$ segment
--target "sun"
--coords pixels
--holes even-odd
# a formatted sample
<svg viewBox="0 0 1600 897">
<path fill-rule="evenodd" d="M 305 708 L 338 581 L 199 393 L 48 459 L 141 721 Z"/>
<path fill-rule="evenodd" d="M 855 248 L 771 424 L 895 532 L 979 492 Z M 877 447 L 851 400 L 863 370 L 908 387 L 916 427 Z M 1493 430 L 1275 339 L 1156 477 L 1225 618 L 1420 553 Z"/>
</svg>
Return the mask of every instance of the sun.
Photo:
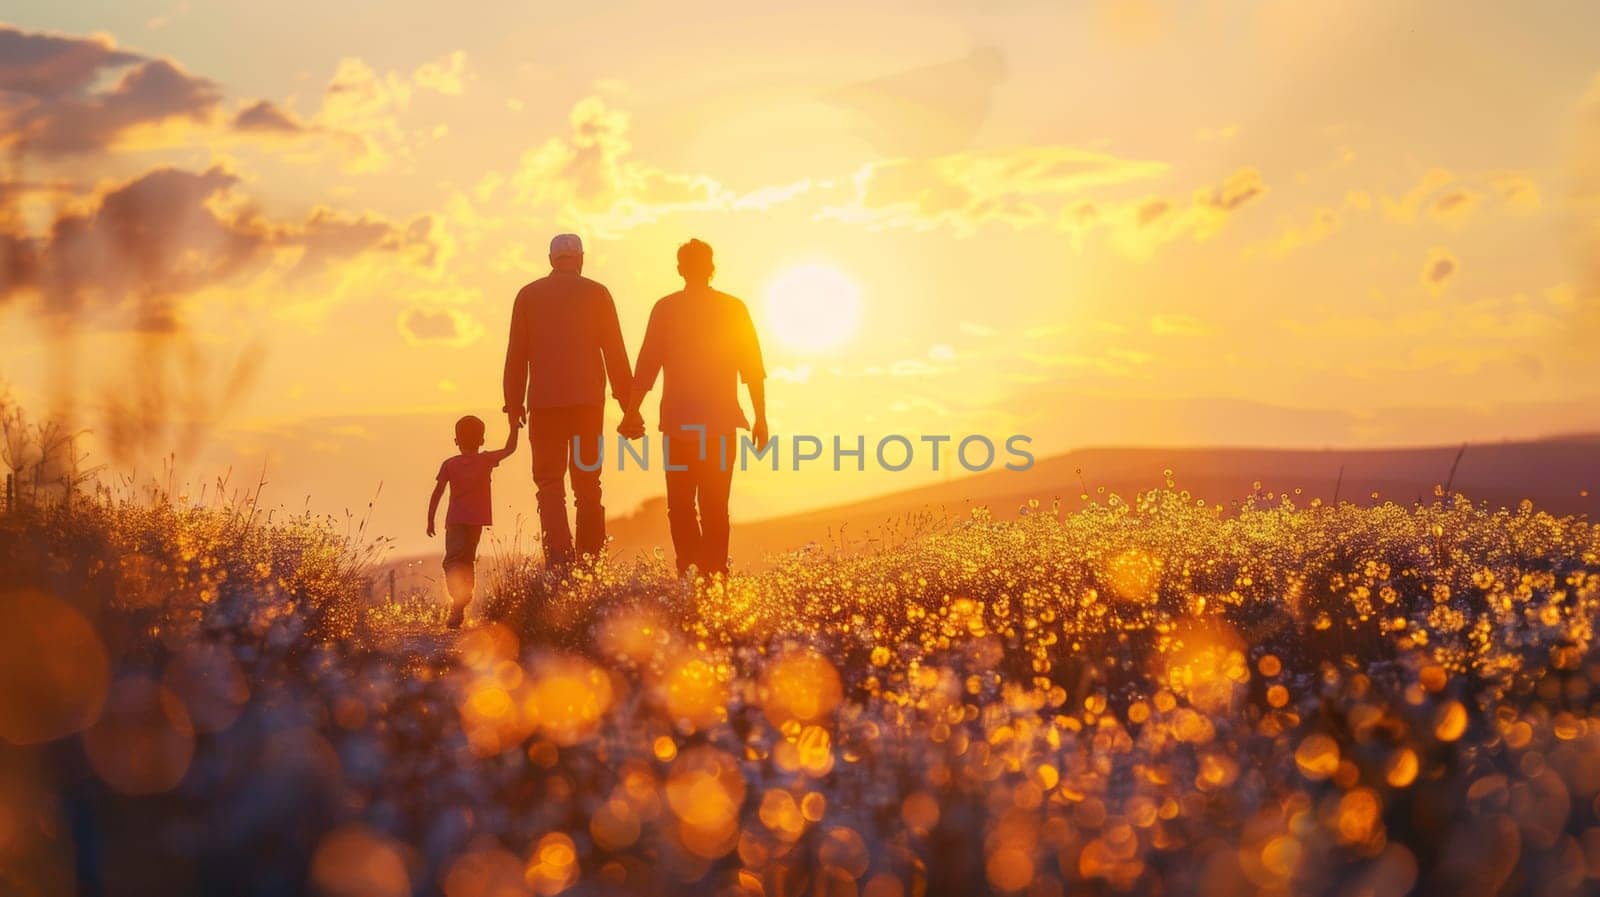
<svg viewBox="0 0 1600 897">
<path fill-rule="evenodd" d="M 767 320 L 776 339 L 792 349 L 815 352 L 836 348 L 849 340 L 857 330 L 861 308 L 861 290 L 848 276 L 833 266 L 820 263 L 807 263 L 784 269 L 769 285 L 765 294 Z"/>
</svg>

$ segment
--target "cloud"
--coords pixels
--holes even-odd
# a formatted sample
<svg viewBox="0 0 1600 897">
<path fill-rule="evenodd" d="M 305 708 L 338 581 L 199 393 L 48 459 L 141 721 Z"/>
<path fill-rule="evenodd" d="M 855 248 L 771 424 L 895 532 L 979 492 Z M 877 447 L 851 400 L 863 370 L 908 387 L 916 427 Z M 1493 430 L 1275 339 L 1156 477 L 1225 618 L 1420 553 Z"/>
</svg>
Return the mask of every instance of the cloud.
<svg viewBox="0 0 1600 897">
<path fill-rule="evenodd" d="M 183 0 L 168 10 L 148 19 L 145 24 L 146 28 L 153 31 L 165 28 L 174 21 L 187 16 L 191 11 L 191 5 L 187 0 Z"/>
<path fill-rule="evenodd" d="M 824 208 L 820 216 L 877 227 L 927 230 L 946 226 L 967 234 L 988 223 L 1002 223 L 1017 227 L 1048 224 L 1059 218 L 1067 200 L 1093 188 L 1154 178 L 1166 172 L 1167 166 L 1160 162 L 1130 160 L 1103 153 L 1060 146 L 1032 146 L 1005 150 L 973 151 L 919 159 L 907 158 L 870 163 L 854 175 L 855 196 L 850 203 Z"/>
<path fill-rule="evenodd" d="M 1531 175 L 1514 171 L 1502 171 L 1471 175 L 1459 175 L 1441 168 L 1433 168 L 1425 172 L 1419 181 L 1399 196 L 1380 195 L 1375 203 L 1386 221 L 1402 225 L 1413 225 L 1425 220 L 1457 229 L 1464 227 L 1482 213 L 1497 211 L 1510 215 L 1527 215 L 1539 211 L 1542 205 L 1540 185 Z M 1256 243 L 1246 249 L 1246 255 L 1263 254 L 1280 256 L 1317 243 L 1341 231 L 1374 208 L 1373 194 L 1364 190 L 1350 190 L 1338 205 L 1319 207 L 1310 211 L 1307 220 L 1286 226 L 1276 237 Z"/>
<path fill-rule="evenodd" d="M 1144 201 L 1137 206 L 1134 213 L 1134 217 L 1138 226 L 1142 228 L 1150 226 L 1160 221 L 1172 210 L 1173 206 L 1169 201 L 1159 198 L 1153 198 Z"/>
<path fill-rule="evenodd" d="M 1151 333 L 1161 336 L 1202 336 L 1212 333 L 1213 329 L 1204 322 L 1190 315 L 1172 314 L 1168 315 L 1154 315 L 1149 322 Z"/>
<path fill-rule="evenodd" d="M 13 288 L 20 290 L 24 286 L 38 282 L 40 261 L 34 244 L 21 236 L 0 232 L 0 303 L 4 302 Z"/>
<path fill-rule="evenodd" d="M 358 172 L 384 170 L 411 158 L 412 139 L 401 125 L 401 117 L 409 108 L 414 96 L 419 90 L 445 95 L 457 95 L 463 92 L 466 75 L 466 55 L 457 51 L 439 59 L 423 63 L 409 75 L 392 70 L 382 74 L 361 58 L 349 57 L 340 60 L 324 93 L 321 107 L 313 119 L 316 130 L 328 135 L 350 152 L 351 160 L 347 167 Z"/>
<path fill-rule="evenodd" d="M 109 37 L 26 32 L 10 25 L 0 25 L 0 149 L 47 158 L 91 155 L 154 139 L 168 141 L 201 135 L 212 141 L 230 134 L 256 139 L 321 138 L 346 154 L 350 171 L 382 171 L 410 158 L 412 144 L 427 135 L 402 128 L 401 118 L 418 92 L 452 96 L 462 94 L 470 77 L 465 53 L 458 51 L 420 65 L 409 75 L 394 71 L 380 73 L 358 57 L 340 60 L 314 117 L 305 120 L 283 104 L 267 99 L 249 101 L 231 115 L 222 114 L 224 94 L 216 82 L 190 73 L 175 61 L 118 48 Z"/>
<path fill-rule="evenodd" d="M 765 186 L 740 194 L 710 176 L 665 169 L 638 157 L 633 150 L 629 113 L 596 95 L 576 102 L 568 117 L 569 132 L 527 150 L 512 173 L 490 172 L 450 199 L 451 221 L 498 222 L 493 206 L 602 238 L 619 236 L 631 229 L 676 215 L 765 210 L 827 190 L 812 216 L 817 220 L 838 220 L 875 229 L 952 229 L 964 235 L 989 224 L 1056 229 L 1080 243 L 1090 233 L 1103 232 L 1114 247 L 1132 256 L 1146 257 L 1154 248 L 1179 239 L 1205 241 L 1221 231 L 1235 215 L 1259 204 L 1269 190 L 1260 171 L 1242 166 L 1218 182 L 1192 191 L 1187 198 L 1160 195 L 1104 200 L 1101 194 L 1170 174 L 1167 164 L 1071 147 L 1045 145 L 882 160 L 864 166 L 848 176 Z"/>
<path fill-rule="evenodd" d="M 444 95 L 459 95 L 463 93 L 466 74 L 466 54 L 462 51 L 455 51 L 447 56 L 425 63 L 417 68 L 412 79 L 418 87 Z"/>
<path fill-rule="evenodd" d="M 47 239 L 37 242 L 36 283 L 50 313 L 75 314 L 90 304 L 113 307 L 128 303 L 134 329 L 165 332 L 176 327 L 176 301 L 181 295 L 225 280 L 261 260 L 273 239 L 262 223 L 246 216 L 223 213 L 212 204 L 235 186 L 237 177 L 218 167 L 199 173 L 167 168 L 157 169 L 105 193 L 92 211 L 64 215 L 56 220 Z"/>
<path fill-rule="evenodd" d="M 414 308 L 402 311 L 397 319 L 398 330 L 407 343 L 414 346 L 441 345 L 457 348 L 463 347 L 475 341 L 483 335 L 484 327 L 467 312 L 454 308 Z"/>
<path fill-rule="evenodd" d="M 454 97 L 463 93 L 469 76 L 466 53 L 458 51 L 420 65 L 409 76 L 394 70 L 382 74 L 359 57 L 341 59 L 325 90 L 319 109 L 308 121 L 284 105 L 268 100 L 258 100 L 242 108 L 232 119 L 233 130 L 262 137 L 323 138 L 347 154 L 346 168 L 353 171 L 381 171 L 411 158 L 412 148 L 421 132 L 411 133 L 400 122 L 419 91 Z M 443 133 L 441 124 L 430 132 L 436 136 Z"/>
<path fill-rule="evenodd" d="M 216 83 L 190 74 L 175 62 L 117 49 L 109 37 L 79 37 L 22 31 L 12 26 L 0 26 L 0 148 L 46 157 L 81 155 L 102 151 L 128 138 L 134 132 L 173 122 L 203 123 L 211 120 L 223 97 Z"/>
<path fill-rule="evenodd" d="M 1315 209 L 1304 223 L 1288 225 L 1277 237 L 1251 245 L 1245 251 L 1246 256 L 1261 253 L 1278 256 L 1286 255 L 1297 250 L 1319 242 L 1342 230 L 1353 216 L 1370 211 L 1372 207 L 1372 197 L 1364 191 L 1348 191 L 1342 202 L 1337 206 L 1326 206 Z"/>
<path fill-rule="evenodd" d="M 124 67 L 145 60 L 141 55 L 117 49 L 113 40 L 102 35 L 83 38 L 64 35 L 24 32 L 13 26 L 0 24 L 0 91 L 49 98 L 56 98 L 85 92 L 98 80 L 105 69 Z"/>
<path fill-rule="evenodd" d="M 1148 258 L 1160 247 L 1184 239 L 1202 243 L 1222 231 L 1234 216 L 1266 195 L 1268 190 L 1258 170 L 1246 166 L 1234 172 L 1215 187 L 1196 189 L 1187 202 L 1160 197 L 1103 205 L 1086 225 L 1077 211 L 1064 225 L 1080 244 L 1088 233 L 1100 228 L 1109 229 L 1111 244 L 1131 258 Z"/>
<path fill-rule="evenodd" d="M 1412 223 L 1417 220 L 1420 212 L 1428 201 L 1436 193 L 1456 180 L 1454 173 L 1443 169 L 1436 168 L 1426 171 L 1419 182 L 1399 197 L 1384 196 L 1381 201 L 1381 207 L 1388 218 L 1399 223 Z"/>
<path fill-rule="evenodd" d="M 1480 196 L 1475 192 L 1464 188 L 1456 187 L 1438 194 L 1428 205 L 1428 213 L 1434 220 L 1454 226 L 1460 226 L 1470 219 L 1479 206 Z"/>
<path fill-rule="evenodd" d="M 266 220 L 235 190 L 239 177 L 218 165 L 202 172 L 160 167 L 78 203 L 82 208 L 59 215 L 44 234 L 34 235 L 18 230 L 0 230 L 0 302 L 31 294 L 46 318 L 76 326 L 123 327 L 146 332 L 170 332 L 181 327 L 183 302 L 193 294 L 260 272 L 281 261 L 294 263 L 288 274 L 300 278 L 317 273 L 334 261 L 377 252 L 397 252 L 423 264 L 435 253 L 431 219 L 420 218 L 403 227 L 369 214 L 356 216 L 318 208 L 302 223 Z"/>
<path fill-rule="evenodd" d="M 867 165 L 853 176 L 854 196 L 848 203 L 823 207 L 817 217 L 864 225 L 874 229 L 951 230 L 966 236 L 987 225 L 999 224 L 1018 229 L 1046 226 L 1067 233 L 1078 248 L 1092 235 L 1103 231 L 1114 247 L 1135 258 L 1148 257 L 1157 247 L 1182 238 L 1204 241 L 1219 232 L 1233 216 L 1265 195 L 1268 189 L 1257 168 L 1240 168 L 1216 185 L 1195 190 L 1187 200 L 1158 195 L 1108 200 L 1096 198 L 1099 191 L 1166 175 L 1168 167 L 1161 162 L 1131 160 L 1098 152 L 1058 146 L 1035 146 L 996 151 L 977 151 L 920 159 L 897 159 Z"/>
<path fill-rule="evenodd" d="M 823 98 L 852 114 L 855 130 L 884 154 L 905 155 L 944 151 L 967 144 L 990 115 L 996 90 L 1005 79 L 1007 66 L 1003 52 L 992 46 L 979 46 L 962 57 L 851 84 L 828 92 Z"/>
<path fill-rule="evenodd" d="M 309 132 L 310 127 L 287 109 L 267 100 L 259 100 L 241 109 L 235 116 L 232 122 L 233 128 L 239 131 L 297 135 Z"/>
<path fill-rule="evenodd" d="M 430 268 L 436 266 L 441 248 L 436 232 L 437 224 L 432 216 L 424 215 L 414 218 L 403 227 L 388 219 L 372 213 L 353 214 L 323 207 L 313 210 L 295 236 L 295 242 L 304 250 L 290 273 L 295 279 L 315 276 L 337 262 L 366 253 L 389 253 L 402 255 L 419 268 Z"/>
<path fill-rule="evenodd" d="M 590 96 L 576 103 L 569 116 L 570 135 L 553 138 L 523 155 L 517 171 L 506 180 L 512 195 L 521 206 L 551 208 L 560 222 L 605 238 L 674 214 L 715 211 L 761 210 L 789 201 L 811 189 L 809 181 L 766 187 L 742 195 L 703 175 L 667 171 L 634 157 L 628 135 L 630 120 L 626 112 L 608 105 L 602 98 Z"/>
<path fill-rule="evenodd" d="M 359 57 L 341 58 L 324 91 L 319 109 L 307 119 L 286 106 L 271 100 L 259 100 L 242 107 L 231 120 L 232 130 L 255 137 L 296 140 L 315 139 L 344 154 L 343 168 L 356 172 L 388 171 L 412 159 L 414 146 L 421 140 L 442 136 L 448 130 L 441 124 L 427 130 L 408 130 L 401 122 L 419 92 L 451 96 L 461 95 L 470 76 L 465 52 L 457 51 L 420 65 L 408 75 L 396 70 L 381 73 Z"/>
<path fill-rule="evenodd" d="M 1436 295 L 1442 292 L 1457 273 L 1460 264 L 1455 256 L 1445 249 L 1435 248 L 1430 251 L 1421 272 L 1421 281 L 1424 286 Z"/>
<path fill-rule="evenodd" d="M 947 227 L 965 235 L 993 222 L 1017 228 L 1050 227 L 1074 234 L 1075 241 L 1098 228 L 1112 229 L 1117 246 L 1134 255 L 1147 255 L 1150 248 L 1182 237 L 1204 241 L 1219 231 L 1233 215 L 1257 202 L 1268 191 L 1258 169 L 1241 167 L 1218 184 L 1197 190 L 1187 201 L 1158 196 L 1101 203 L 1087 199 L 1094 191 L 1156 178 L 1168 173 L 1167 164 L 1063 146 L 1035 146 L 883 160 L 865 165 L 847 178 L 767 186 L 739 194 L 709 176 L 666 170 L 635 157 L 629 135 L 630 117 L 598 95 L 579 100 L 569 115 L 570 134 L 550 139 L 524 154 L 515 173 L 485 175 L 474 192 L 454 198 L 464 216 L 477 217 L 472 205 L 486 203 L 494 195 L 508 195 L 517 207 L 549 210 L 557 223 L 607 238 L 672 215 L 726 211 L 760 211 L 791 202 L 821 186 L 846 191 L 841 201 L 821 205 L 813 217 L 882 229 L 930 230 Z"/>
<path fill-rule="evenodd" d="M 535 202 L 551 202 L 588 211 L 606 209 L 614 204 L 642 178 L 648 176 L 638 164 L 624 161 L 631 148 L 627 136 L 629 118 L 626 112 L 612 108 L 597 96 L 578 101 L 569 115 L 571 134 L 566 138 L 553 138 L 524 158 L 522 167 L 513 178 L 513 185 L 524 199 Z"/>
<path fill-rule="evenodd" d="M 1419 221 L 1423 213 L 1436 222 L 1456 226 L 1463 224 L 1482 208 L 1482 201 L 1487 195 L 1499 199 L 1499 209 L 1512 214 L 1527 214 L 1538 211 L 1542 205 L 1539 185 L 1531 175 L 1514 171 L 1503 171 L 1461 176 L 1441 168 L 1428 169 L 1417 183 L 1400 196 L 1384 196 L 1380 203 L 1385 216 L 1396 223 L 1411 224 Z"/>
<path fill-rule="evenodd" d="M 1197 199 L 1198 203 L 1222 212 L 1234 212 L 1264 195 L 1266 190 L 1259 171 L 1253 168 L 1242 168 L 1231 175 L 1218 187 Z"/>
<path fill-rule="evenodd" d="M 1542 206 L 1542 199 L 1540 187 L 1530 176 L 1516 172 L 1502 172 L 1490 176 L 1489 182 L 1493 191 L 1508 211 L 1521 214 L 1528 214 L 1538 211 Z"/>
</svg>

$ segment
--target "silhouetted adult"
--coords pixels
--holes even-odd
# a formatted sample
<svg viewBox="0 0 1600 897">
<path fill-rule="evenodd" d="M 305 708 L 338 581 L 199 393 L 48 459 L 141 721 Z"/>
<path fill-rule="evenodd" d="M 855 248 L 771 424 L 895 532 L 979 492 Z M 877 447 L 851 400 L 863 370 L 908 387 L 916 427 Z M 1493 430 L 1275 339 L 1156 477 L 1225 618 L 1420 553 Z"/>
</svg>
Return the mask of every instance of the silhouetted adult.
<svg viewBox="0 0 1600 897">
<path fill-rule="evenodd" d="M 614 399 L 623 404 L 629 394 L 631 375 L 613 298 L 604 286 L 581 275 L 584 258 L 580 237 L 564 233 L 553 238 L 548 252 L 552 273 L 521 288 L 513 308 L 504 374 L 505 411 L 513 427 L 520 426 L 526 414 L 546 566 L 560 567 L 573 561 L 574 539 L 568 524 L 564 479 L 570 475 L 576 508 L 576 548 L 579 556 L 599 557 L 605 544 L 605 523 L 598 458 L 602 450 L 605 389 L 608 378 Z M 583 470 L 577 462 L 580 456 L 591 470 Z"/>
<path fill-rule="evenodd" d="M 765 371 L 757 335 L 744 302 L 709 286 L 714 270 L 712 247 L 694 238 L 678 249 L 678 269 L 686 288 L 658 301 L 652 310 L 620 432 L 631 439 L 644 435 L 644 421 L 638 410 L 660 372 L 664 377 L 660 416 L 669 523 L 680 576 L 693 566 L 703 575 L 725 575 L 728 567 L 729 505 L 732 472 L 739 455 L 738 429 L 749 427 L 758 450 L 765 447 L 768 437 L 764 390 Z M 748 422 L 736 396 L 739 378 L 747 385 L 755 415 L 754 425 Z"/>
</svg>

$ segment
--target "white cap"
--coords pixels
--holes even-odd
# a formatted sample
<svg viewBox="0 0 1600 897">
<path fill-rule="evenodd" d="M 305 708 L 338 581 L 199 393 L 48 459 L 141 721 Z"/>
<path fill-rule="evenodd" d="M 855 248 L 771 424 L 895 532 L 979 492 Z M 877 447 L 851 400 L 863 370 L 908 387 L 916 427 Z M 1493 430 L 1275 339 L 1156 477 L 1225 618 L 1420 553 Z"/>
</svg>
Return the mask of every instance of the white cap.
<svg viewBox="0 0 1600 897">
<path fill-rule="evenodd" d="M 564 233 L 556 236 L 550 241 L 549 256 L 553 258 L 557 257 L 582 255 L 584 251 L 581 239 L 576 234 Z"/>
</svg>

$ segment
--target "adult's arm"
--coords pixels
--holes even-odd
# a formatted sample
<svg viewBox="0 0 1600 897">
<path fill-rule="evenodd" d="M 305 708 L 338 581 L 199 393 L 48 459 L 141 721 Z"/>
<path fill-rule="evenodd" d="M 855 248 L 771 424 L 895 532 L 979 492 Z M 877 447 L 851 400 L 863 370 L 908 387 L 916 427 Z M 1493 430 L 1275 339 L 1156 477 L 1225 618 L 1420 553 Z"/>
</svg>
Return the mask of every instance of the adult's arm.
<svg viewBox="0 0 1600 897">
<path fill-rule="evenodd" d="M 754 421 L 752 425 L 752 439 L 757 451 L 763 451 L 770 437 L 766 411 L 764 380 L 753 380 L 746 383 L 750 396 L 754 412 Z"/>
<path fill-rule="evenodd" d="M 510 426 L 514 428 L 520 427 L 524 418 L 528 383 L 530 356 L 529 335 L 529 304 L 524 294 L 519 293 L 514 303 L 508 339 L 503 379 L 504 407 Z"/>
<path fill-rule="evenodd" d="M 738 306 L 737 329 L 736 334 L 738 367 L 741 380 L 747 384 L 757 383 L 765 379 L 766 374 L 763 357 L 758 337 L 753 322 L 746 306 L 741 302 Z"/>
<path fill-rule="evenodd" d="M 651 313 L 642 345 L 637 357 L 630 394 L 624 405 L 624 410 L 628 415 L 637 413 L 645 397 L 653 387 L 662 367 L 662 355 L 664 348 L 658 305 Z"/>
<path fill-rule="evenodd" d="M 614 301 L 609 292 L 602 288 L 599 312 L 600 318 L 599 323 L 600 348 L 614 399 L 626 410 L 631 393 L 633 376 L 631 372 Z"/>
<path fill-rule="evenodd" d="M 740 339 L 739 366 L 740 379 L 746 384 L 751 400 L 754 416 L 752 427 L 752 437 L 758 451 L 764 449 L 769 437 L 764 383 L 766 374 L 758 337 L 747 308 L 740 304 Z"/>
</svg>

